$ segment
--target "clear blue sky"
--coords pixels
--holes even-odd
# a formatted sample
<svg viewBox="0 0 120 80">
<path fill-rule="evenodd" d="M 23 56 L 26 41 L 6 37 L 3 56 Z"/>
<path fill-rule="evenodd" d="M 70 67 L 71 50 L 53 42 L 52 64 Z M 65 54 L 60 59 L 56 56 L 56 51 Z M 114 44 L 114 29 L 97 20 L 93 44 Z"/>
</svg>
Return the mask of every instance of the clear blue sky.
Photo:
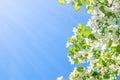
<svg viewBox="0 0 120 80">
<path fill-rule="evenodd" d="M 86 24 L 86 23 L 90 17 L 91 16 L 86 13 L 86 11 L 84 7 L 82 7 L 80 12 L 76 13 L 71 5 L 67 5 L 63 6 L 58 3 L 57 0 L 44 0 L 46 1 L 40 0 L 0 0 L 0 80 L 56 80 L 57 77 L 62 75 L 67 79 L 69 78 L 67 78 L 69 74 L 73 69 L 74 65 L 71 65 L 68 60 L 67 55 L 66 42 L 69 37 L 73 35 L 72 30 L 72 28 L 77 26 L 78 23 L 81 23 Z"/>
</svg>

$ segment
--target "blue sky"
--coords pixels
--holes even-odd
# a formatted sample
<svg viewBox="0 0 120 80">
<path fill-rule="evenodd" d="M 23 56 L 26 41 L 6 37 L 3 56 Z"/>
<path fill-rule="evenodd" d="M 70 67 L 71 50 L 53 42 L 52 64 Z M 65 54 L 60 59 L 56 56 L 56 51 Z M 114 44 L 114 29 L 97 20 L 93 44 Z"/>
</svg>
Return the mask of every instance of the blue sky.
<svg viewBox="0 0 120 80">
<path fill-rule="evenodd" d="M 86 23 L 90 17 L 91 16 L 86 13 L 86 11 L 84 7 L 82 7 L 80 12 L 76 13 L 71 5 L 67 5 L 63 6 L 58 3 L 57 0 L 44 0 L 46 1 L 40 0 L 1 0 L 0 3 L 0 80 L 56 80 L 57 77 L 62 75 L 67 79 L 69 78 L 67 78 L 69 74 L 73 69 L 74 65 L 71 65 L 68 60 L 67 56 L 67 52 L 66 43 L 67 39 L 73 35 L 72 30 L 72 28 L 77 26 L 78 23 L 81 23 L 86 24 Z"/>
</svg>

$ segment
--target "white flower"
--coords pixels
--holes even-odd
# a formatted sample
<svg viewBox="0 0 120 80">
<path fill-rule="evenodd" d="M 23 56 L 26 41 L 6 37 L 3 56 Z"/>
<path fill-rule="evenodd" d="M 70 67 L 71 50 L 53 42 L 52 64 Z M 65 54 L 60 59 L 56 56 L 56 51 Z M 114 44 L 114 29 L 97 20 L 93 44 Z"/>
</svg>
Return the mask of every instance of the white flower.
<svg viewBox="0 0 120 80">
<path fill-rule="evenodd" d="M 74 34 L 75 33 L 77 32 L 77 28 L 74 27 L 73 30 Z"/>
<path fill-rule="evenodd" d="M 72 65 L 73 63 L 74 65 L 74 63 L 71 57 L 69 56 L 68 55 L 69 61 Z"/>
<path fill-rule="evenodd" d="M 66 0 L 67 4 L 68 4 L 73 1 L 71 0 Z"/>
<path fill-rule="evenodd" d="M 61 76 L 56 79 L 58 80 L 64 80 L 63 76 Z"/>
<path fill-rule="evenodd" d="M 90 18 L 87 24 L 88 27 L 90 27 L 92 23 L 91 19 Z"/>
<path fill-rule="evenodd" d="M 119 43 L 118 38 L 119 40 L 120 36 L 116 35 L 116 31 L 118 30 L 118 24 L 116 23 L 118 19 L 119 17 L 120 19 L 120 0 L 108 0 L 108 2 L 107 6 L 103 4 L 102 5 L 104 10 L 101 10 L 102 8 L 100 10 L 101 4 L 97 4 L 97 6 L 94 6 L 92 12 L 92 16 L 89 20 L 86 26 L 90 28 L 91 29 L 91 33 L 94 34 L 94 35 L 97 40 L 94 41 L 94 40 L 89 39 L 89 37 L 85 37 L 85 40 L 86 44 L 84 44 L 90 46 L 85 48 L 82 48 L 82 45 L 80 45 L 80 49 L 78 47 L 76 50 L 74 56 L 70 57 L 71 56 L 68 56 L 69 60 L 71 63 L 72 64 L 74 64 L 74 60 L 72 59 L 78 59 L 78 60 L 80 63 L 85 60 L 83 60 L 80 58 L 82 54 L 83 57 L 86 57 L 85 55 L 87 54 L 87 60 L 86 58 L 84 59 L 90 62 L 90 67 L 89 65 L 87 71 L 83 74 L 80 73 L 79 76 L 81 77 L 75 77 L 75 80 L 82 80 L 82 76 L 83 76 L 90 73 L 95 70 L 96 70 L 102 74 L 104 74 L 109 70 L 110 73 L 114 72 L 118 70 L 120 70 L 119 61 L 120 63 L 120 56 L 119 54 L 116 58 L 116 51 L 114 51 L 115 52 L 110 54 L 112 54 L 110 58 L 109 56 L 108 59 L 114 60 L 116 64 L 114 64 L 104 67 L 103 68 L 101 64 L 99 64 L 104 60 L 107 60 L 103 58 L 107 56 L 108 55 L 104 54 L 106 50 L 107 48 L 108 50 L 107 43 L 110 41 L 108 40 L 112 40 L 112 44 L 109 50 L 109 54 L 111 52 L 113 46 L 113 51 L 115 46 L 119 45 Z M 78 34 L 77 32 L 77 28 L 74 27 L 73 29 L 74 35 L 71 37 L 75 40 L 77 40 L 76 35 Z M 98 56 L 99 58 L 96 57 L 93 51 L 94 51 L 93 49 L 100 51 L 100 56 Z M 66 47 L 73 46 L 76 41 L 74 41 L 74 43 L 67 42 L 66 45 Z M 68 3 L 75 2 L 75 4 L 78 3 L 76 0 L 66 0 L 67 2 Z M 75 76 L 77 67 L 76 69 L 75 67 L 73 71 L 71 74 L 74 76 Z M 94 75 L 92 78 L 92 76 L 87 80 L 95 80 Z M 116 78 L 110 75 L 110 80 L 112 80 Z M 58 80 L 63 80 L 63 76 L 62 76 L 57 79 Z M 109 13 L 111 14 L 107 14 L 102 11 L 110 12 Z M 103 2 L 104 2 L 104 0 L 100 1 Z M 104 62 L 107 64 L 107 61 Z M 95 68 L 93 67 L 94 65 L 95 67 Z M 79 50 L 77 50 L 78 48 Z M 100 63 L 98 62 L 100 61 Z M 102 35 L 103 34 L 105 35 Z M 75 47 L 76 49 L 76 46 Z"/>
<path fill-rule="evenodd" d="M 67 48 L 73 44 L 69 42 L 66 43 L 66 48 Z"/>
<path fill-rule="evenodd" d="M 108 3 L 111 4 L 113 0 L 108 0 Z"/>
</svg>

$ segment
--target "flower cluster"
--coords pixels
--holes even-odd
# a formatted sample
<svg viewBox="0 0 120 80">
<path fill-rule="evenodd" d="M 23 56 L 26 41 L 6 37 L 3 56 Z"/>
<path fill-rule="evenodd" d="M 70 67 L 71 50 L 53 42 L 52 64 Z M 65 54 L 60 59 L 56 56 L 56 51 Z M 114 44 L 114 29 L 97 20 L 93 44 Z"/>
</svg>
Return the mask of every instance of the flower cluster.
<svg viewBox="0 0 120 80">
<path fill-rule="evenodd" d="M 64 80 L 63 76 L 61 76 L 56 79 L 58 80 Z"/>
<path fill-rule="evenodd" d="M 77 66 L 70 75 L 69 79 L 72 80 L 107 80 L 112 80 L 116 79 L 116 76 L 120 74 L 120 29 L 118 25 L 118 19 L 120 16 L 120 0 L 66 0 L 68 4 L 69 3 L 72 3 L 75 8 L 76 12 L 77 11 L 80 9 L 76 8 L 76 3 L 77 5 L 77 6 L 86 5 L 87 10 L 88 8 L 88 13 L 91 13 L 92 15 L 87 24 L 86 27 L 82 24 L 78 24 L 77 28 L 73 28 L 74 35 L 70 38 L 68 39 L 66 47 L 68 47 L 69 48 L 68 53 L 69 61 L 73 64 L 80 64 L 86 60 L 90 63 L 86 71 L 84 68 L 85 67 Z"/>
</svg>

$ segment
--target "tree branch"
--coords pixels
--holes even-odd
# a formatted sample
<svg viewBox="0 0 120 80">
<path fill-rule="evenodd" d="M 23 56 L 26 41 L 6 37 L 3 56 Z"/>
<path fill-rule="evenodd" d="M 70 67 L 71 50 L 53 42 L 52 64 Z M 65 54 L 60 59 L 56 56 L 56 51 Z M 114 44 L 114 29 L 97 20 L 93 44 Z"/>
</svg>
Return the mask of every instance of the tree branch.
<svg viewBox="0 0 120 80">
<path fill-rule="evenodd" d="M 112 0 L 112 4 L 111 2 L 110 7 L 112 7 L 114 0 Z"/>
<path fill-rule="evenodd" d="M 111 1 L 113 2 L 109 5 L 104 3 L 99 0 L 97 0 L 98 3 L 103 4 L 108 7 L 110 7 L 108 8 L 112 7 L 114 0 Z"/>
</svg>

